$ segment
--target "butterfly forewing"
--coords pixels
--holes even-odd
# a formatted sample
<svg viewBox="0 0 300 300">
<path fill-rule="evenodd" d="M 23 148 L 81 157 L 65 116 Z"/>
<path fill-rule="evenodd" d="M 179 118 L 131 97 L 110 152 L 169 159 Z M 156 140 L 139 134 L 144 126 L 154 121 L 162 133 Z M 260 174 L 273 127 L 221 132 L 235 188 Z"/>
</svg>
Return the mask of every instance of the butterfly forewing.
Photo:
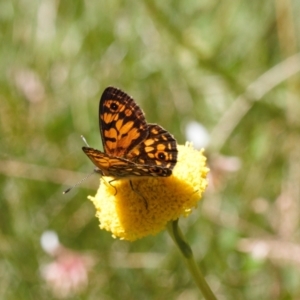
<svg viewBox="0 0 300 300">
<path fill-rule="evenodd" d="M 99 117 L 100 129 L 103 145 L 105 152 L 111 155 L 120 157 L 124 156 L 145 139 L 148 135 L 148 127 L 143 112 L 130 96 L 118 89 L 111 87 L 105 88 L 105 90 L 101 98 L 99 108 Z"/>
<path fill-rule="evenodd" d="M 81 148 L 94 164 L 98 168 L 94 171 L 104 176 L 109 176 L 117 178 L 127 178 L 143 176 L 154 177 L 163 177 L 170 176 L 172 172 L 171 169 L 165 168 L 159 166 L 139 165 L 133 162 L 126 159 L 117 157 L 113 157 L 96 149 L 86 147 Z"/>
</svg>

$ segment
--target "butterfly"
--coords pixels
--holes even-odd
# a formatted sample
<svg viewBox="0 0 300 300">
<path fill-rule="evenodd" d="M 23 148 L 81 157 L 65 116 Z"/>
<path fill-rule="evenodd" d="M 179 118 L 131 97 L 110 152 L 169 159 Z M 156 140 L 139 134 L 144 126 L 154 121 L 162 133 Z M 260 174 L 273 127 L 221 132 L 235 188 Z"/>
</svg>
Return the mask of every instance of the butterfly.
<svg viewBox="0 0 300 300">
<path fill-rule="evenodd" d="M 141 109 L 131 97 L 119 89 L 112 87 L 107 87 L 104 91 L 101 97 L 99 107 L 99 121 L 100 133 L 104 150 L 103 152 L 94 148 L 84 147 L 82 149 L 96 167 L 95 171 L 103 176 L 109 176 L 114 178 L 114 180 L 127 178 L 148 177 L 165 177 L 170 176 L 177 161 L 177 144 L 176 140 L 170 133 L 160 126 L 156 124 L 148 124 Z"/>
</svg>

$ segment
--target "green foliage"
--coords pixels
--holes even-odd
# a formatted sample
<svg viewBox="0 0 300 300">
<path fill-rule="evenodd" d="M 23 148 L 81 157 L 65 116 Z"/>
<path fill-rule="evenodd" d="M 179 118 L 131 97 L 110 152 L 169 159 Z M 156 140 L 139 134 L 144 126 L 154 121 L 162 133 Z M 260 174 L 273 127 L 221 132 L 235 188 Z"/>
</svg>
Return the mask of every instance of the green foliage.
<svg viewBox="0 0 300 300">
<path fill-rule="evenodd" d="M 80 149 L 83 144 L 80 135 L 84 135 L 91 146 L 101 149 L 98 125 L 98 100 L 105 87 L 112 85 L 122 89 L 134 97 L 146 113 L 148 121 L 160 124 L 175 135 L 179 143 L 185 143 L 185 127 L 191 121 L 201 122 L 211 134 L 211 141 L 207 148 L 211 170 L 210 187 L 200 205 L 189 218 L 180 221 L 204 275 L 219 299 L 300 299 L 299 275 L 300 159 L 300 104 L 299 56 L 289 63 L 288 58 L 299 52 L 300 1 L 195 1 L 62 1 L 45 0 L 41 1 L 1 1 L 0 6 L 0 86 L 0 133 L 1 137 L 0 164 L 0 299 L 57 299 L 62 295 L 43 279 L 41 268 L 54 259 L 42 250 L 39 239 L 46 230 L 55 230 L 63 247 L 89 258 L 88 284 L 78 293 L 66 295 L 65 299 L 200 299 L 199 293 L 171 240 L 165 232 L 133 243 L 115 240 L 106 232 L 99 230 L 94 208 L 86 196 L 95 193 L 98 182 L 96 175 L 65 196 L 60 193 L 81 177 L 92 170 L 91 163 Z M 231 173 L 228 169 L 228 157 L 220 161 L 220 154 L 239 158 L 242 166 Z M 237 163 L 230 160 L 229 170 Z M 287 68 L 276 68 L 284 62 Z"/>
</svg>

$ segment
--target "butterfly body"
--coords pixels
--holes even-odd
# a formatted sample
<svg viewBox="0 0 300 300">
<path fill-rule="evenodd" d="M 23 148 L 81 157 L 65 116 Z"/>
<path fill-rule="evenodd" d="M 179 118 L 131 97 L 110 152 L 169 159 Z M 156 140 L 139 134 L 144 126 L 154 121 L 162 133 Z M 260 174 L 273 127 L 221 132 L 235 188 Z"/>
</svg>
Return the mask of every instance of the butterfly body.
<svg viewBox="0 0 300 300">
<path fill-rule="evenodd" d="M 99 111 L 99 120 L 100 132 L 103 144 L 104 152 L 88 147 L 82 148 L 85 153 L 96 166 L 95 171 L 99 173 L 103 176 L 110 176 L 116 179 L 139 177 L 165 177 L 170 176 L 177 161 L 177 144 L 175 138 L 167 131 L 157 124 L 147 124 L 144 113 L 130 96 L 118 89 L 111 87 L 107 87 L 104 91 L 100 100 Z"/>
</svg>

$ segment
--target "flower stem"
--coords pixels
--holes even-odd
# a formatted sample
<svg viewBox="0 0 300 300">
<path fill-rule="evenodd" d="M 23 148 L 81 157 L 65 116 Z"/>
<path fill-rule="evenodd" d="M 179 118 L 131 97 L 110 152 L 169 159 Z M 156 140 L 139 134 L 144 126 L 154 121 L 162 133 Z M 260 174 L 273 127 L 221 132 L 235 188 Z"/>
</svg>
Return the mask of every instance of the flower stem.
<svg viewBox="0 0 300 300">
<path fill-rule="evenodd" d="M 171 237 L 179 249 L 189 270 L 193 277 L 195 282 L 206 300 L 217 300 L 216 296 L 213 293 L 206 281 L 198 266 L 195 261 L 192 250 L 188 243 L 186 242 L 180 229 L 178 226 L 178 218 L 177 220 L 169 222 L 167 226 L 168 231 Z"/>
</svg>

